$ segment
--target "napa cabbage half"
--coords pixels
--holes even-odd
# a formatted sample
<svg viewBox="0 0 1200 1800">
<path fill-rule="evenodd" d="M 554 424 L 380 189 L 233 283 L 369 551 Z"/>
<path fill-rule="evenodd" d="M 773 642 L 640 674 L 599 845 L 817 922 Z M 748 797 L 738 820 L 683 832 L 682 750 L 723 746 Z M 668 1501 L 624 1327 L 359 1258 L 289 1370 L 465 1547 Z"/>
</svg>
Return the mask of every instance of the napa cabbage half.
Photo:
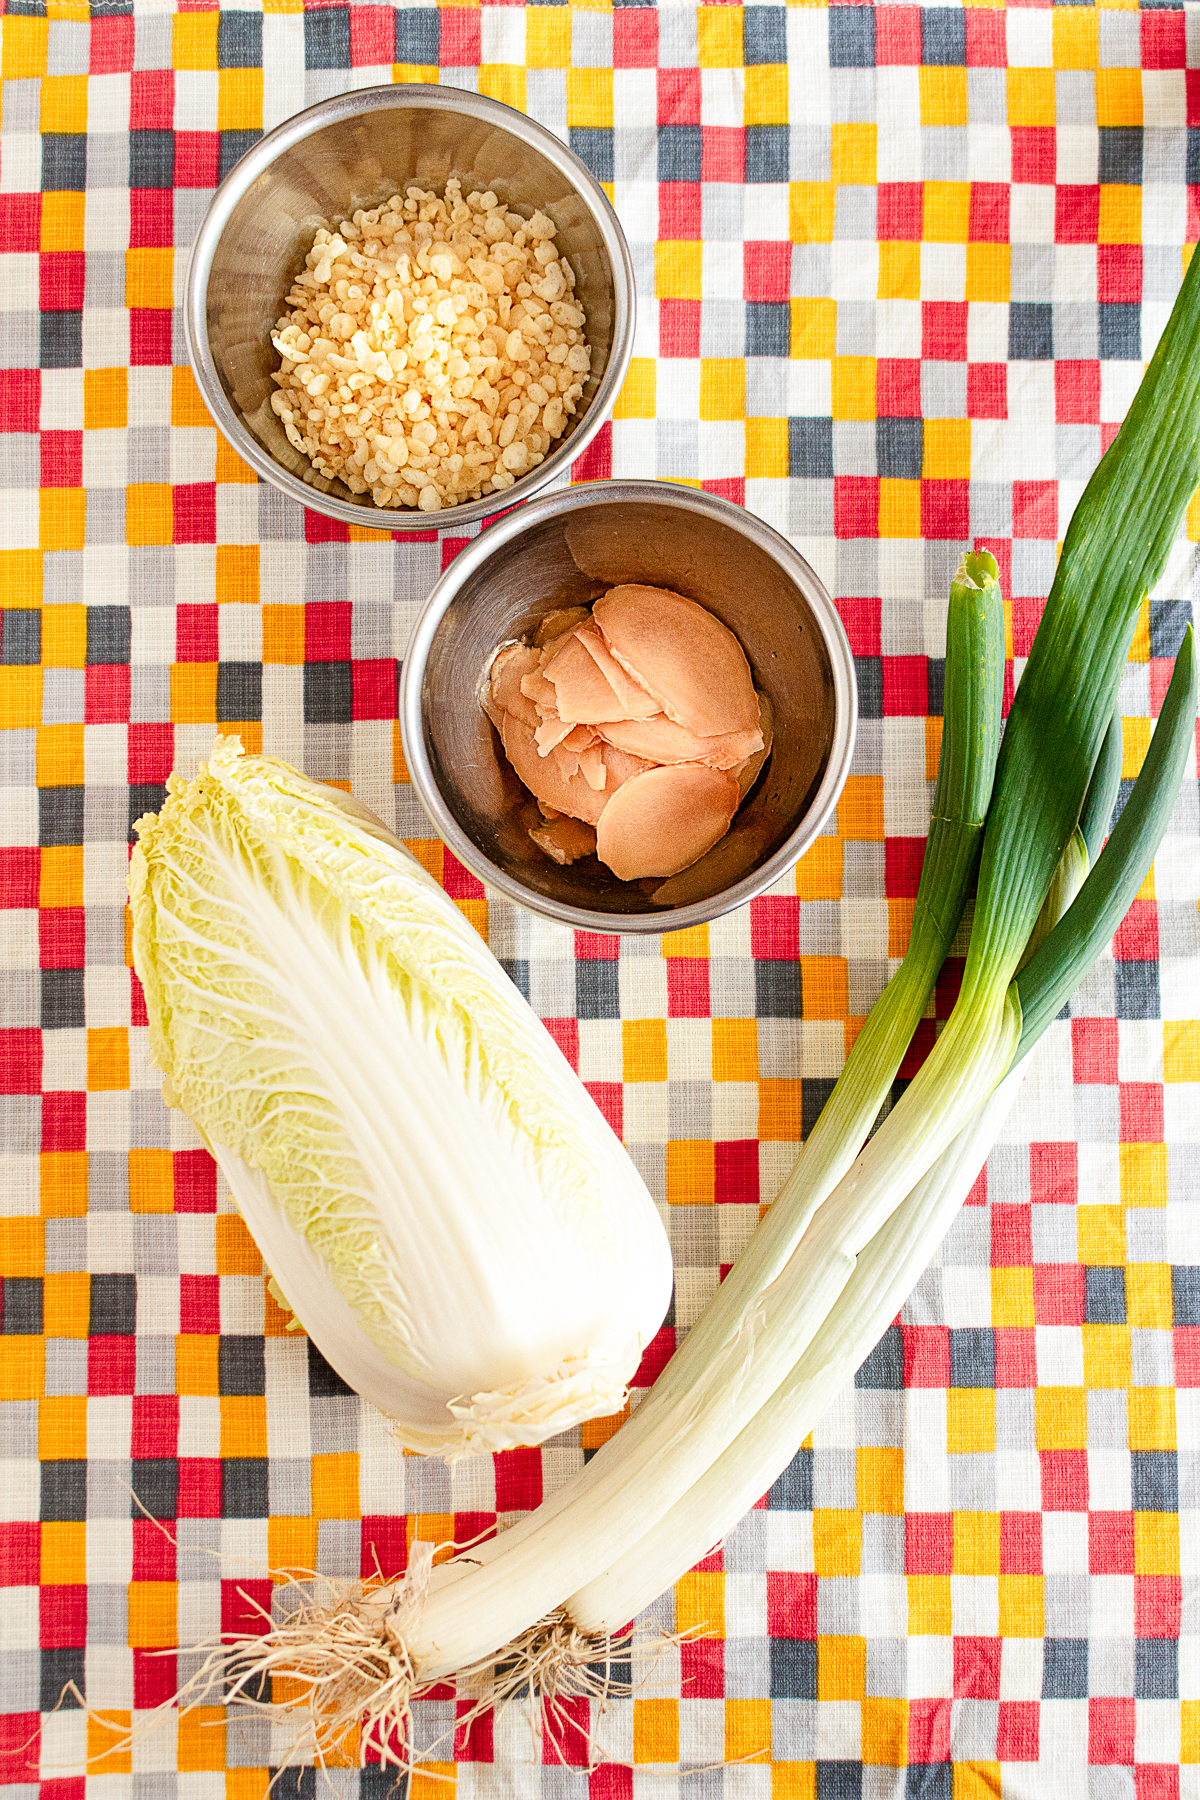
<svg viewBox="0 0 1200 1800">
<path fill-rule="evenodd" d="M 164 1073 L 164 1096 L 187 1115 L 213 1152 L 284 1299 L 339 1374 L 393 1418 L 406 1447 L 450 1455 L 535 1443 L 588 1417 L 614 1413 L 670 1298 L 671 1264 L 664 1229 L 638 1172 L 548 1033 L 460 911 L 382 823 L 346 796 L 225 737 L 191 783 L 172 776 L 163 810 L 140 820 L 130 873 L 134 962 L 146 994 L 152 1054 Z"/>
</svg>

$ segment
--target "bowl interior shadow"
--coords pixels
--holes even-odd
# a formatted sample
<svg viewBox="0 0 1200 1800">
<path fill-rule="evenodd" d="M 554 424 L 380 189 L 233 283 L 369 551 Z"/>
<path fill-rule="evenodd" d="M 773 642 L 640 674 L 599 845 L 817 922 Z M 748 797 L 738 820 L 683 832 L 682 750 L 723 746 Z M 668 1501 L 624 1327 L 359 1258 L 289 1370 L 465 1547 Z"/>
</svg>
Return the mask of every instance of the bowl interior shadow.
<svg viewBox="0 0 1200 1800">
<path fill-rule="evenodd" d="M 663 911 L 716 897 L 764 865 L 800 826 L 827 767 L 837 718 L 833 672 L 821 632 L 802 589 L 768 553 L 722 521 L 670 506 L 633 501 L 590 505 L 543 521 L 505 543 L 467 579 L 443 616 L 429 646 L 421 697 L 424 744 L 435 784 L 461 830 L 487 861 L 536 895 L 577 908 L 629 916 Z M 633 581 L 674 589 L 706 606 L 737 635 L 774 713 L 774 742 L 770 757 L 726 837 L 693 866 L 672 878 L 623 883 L 593 856 L 560 868 L 528 838 L 531 802 L 478 703 L 484 671 L 497 645 L 529 634 L 543 615 L 557 606 L 589 603 L 612 585 Z"/>
<path fill-rule="evenodd" d="M 554 449 L 559 449 L 579 426 L 597 390 L 611 354 L 616 304 L 610 261 L 596 221 L 564 172 L 517 134 L 457 111 L 419 105 L 388 105 L 320 127 L 280 154 L 236 202 L 215 249 L 205 295 L 209 347 L 229 406 L 277 464 L 307 485 L 378 516 L 370 495 L 355 495 L 339 480 L 320 476 L 290 443 L 270 404 L 280 360 L 270 335 L 319 225 L 333 226 L 359 207 L 370 208 L 413 183 L 441 195 L 452 176 L 461 180 L 464 192 L 493 190 L 505 206 L 527 218 L 540 209 L 555 221 L 560 250 L 572 264 L 593 362 L 577 412 Z"/>
</svg>

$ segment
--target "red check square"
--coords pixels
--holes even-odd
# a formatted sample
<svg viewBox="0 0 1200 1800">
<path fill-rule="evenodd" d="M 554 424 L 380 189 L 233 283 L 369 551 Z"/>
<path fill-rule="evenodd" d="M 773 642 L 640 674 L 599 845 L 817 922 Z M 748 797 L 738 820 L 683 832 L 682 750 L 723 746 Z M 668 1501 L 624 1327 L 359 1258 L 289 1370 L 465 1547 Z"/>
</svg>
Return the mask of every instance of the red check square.
<svg viewBox="0 0 1200 1800">
<path fill-rule="evenodd" d="M 699 240 L 702 234 L 701 203 L 702 188 L 699 182 L 665 181 L 659 184 L 659 237 L 668 241 Z"/>
<path fill-rule="evenodd" d="M 39 1596 L 39 1643 L 43 1650 L 82 1646 L 86 1643 L 87 1627 L 87 1587 L 81 1583 L 74 1585 L 42 1585 Z"/>
<path fill-rule="evenodd" d="M 407 1566 L 407 1527 L 405 1518 L 388 1515 L 364 1515 L 361 1520 L 361 1550 L 360 1573 L 364 1579 L 381 1571 L 387 1580 L 401 1573 Z M 476 1535 L 492 1522 L 492 1515 L 481 1516 L 476 1532 L 467 1532 L 466 1538 Z M 456 1521 L 456 1533 L 461 1527 L 461 1515 Z"/>
<path fill-rule="evenodd" d="M 1161 1575 L 1157 1576 L 1135 1576 L 1134 1587 L 1135 1615 L 1134 1619 L 1135 1633 L 1139 1637 L 1178 1638 L 1181 1626 L 1182 1581 L 1180 1576 Z"/>
<path fill-rule="evenodd" d="M 217 185 L 219 168 L 220 138 L 217 132 L 200 132 L 180 131 L 175 134 L 175 187 L 180 188 L 197 189 L 212 188 Z"/>
<path fill-rule="evenodd" d="M 956 1698 L 998 1699 L 1000 1687 L 1001 1639 L 979 1636 L 955 1636 L 953 1640 L 953 1671 L 954 1693 Z"/>
<path fill-rule="evenodd" d="M 83 432 L 70 430 L 43 431 L 40 440 L 41 486 L 45 488 L 77 488 L 83 485 L 82 466 Z"/>
<path fill-rule="evenodd" d="M 999 1762 L 1038 1762 L 1040 1753 L 1039 1745 L 1040 1702 L 1036 1701 L 1003 1701 L 999 1702 L 996 1747 L 996 1757 Z"/>
<path fill-rule="evenodd" d="M 1009 1267 L 1027 1267 L 1032 1264 L 1031 1213 L 1027 1205 L 997 1203 L 992 1207 L 991 1224 L 991 1264 L 992 1268 Z"/>
<path fill-rule="evenodd" d="M 174 124 L 175 91 L 174 72 L 170 69 L 145 69 L 133 71 L 130 76 L 130 113 L 129 122 L 131 130 L 171 130 Z"/>
<path fill-rule="evenodd" d="M 968 218 L 968 242 L 1008 243 L 1010 236 L 1010 189 L 1007 184 L 976 182 L 971 185 Z"/>
<path fill-rule="evenodd" d="M 998 1327 L 994 1329 L 995 1353 L 995 1388 L 1031 1388 L 1037 1385 L 1036 1339 L 1033 1327 Z"/>
<path fill-rule="evenodd" d="M 130 14 L 111 17 L 95 17 L 91 18 L 89 70 L 91 74 L 108 74 L 129 72 L 133 69 L 134 53 L 134 17 Z M 83 1800 L 82 1785 L 78 1800 Z"/>
<path fill-rule="evenodd" d="M 657 76 L 657 122 L 659 126 L 678 124 L 700 124 L 702 113 L 702 95 L 701 74 L 699 68 L 659 68 Z"/>
<path fill-rule="evenodd" d="M 1058 481 L 1014 481 L 1013 486 L 1013 537 L 1018 538 L 1053 538 L 1058 535 Z"/>
<path fill-rule="evenodd" d="M 494 1458 L 496 1507 L 498 1513 L 531 1510 L 540 1505 L 543 1496 L 541 1452 L 536 1448 L 523 1448 L 497 1453 Z"/>
<path fill-rule="evenodd" d="M 1097 1511 L 1089 1514 L 1089 1571 L 1093 1574 L 1132 1574 L 1134 1570 L 1134 1522 L 1132 1513 L 1125 1511 Z"/>
<path fill-rule="evenodd" d="M 38 253 L 40 246 L 41 212 L 41 195 L 32 193 L 0 194 L 0 251 L 9 254 L 23 254 Z M 16 373 L 36 375 L 36 371 L 7 371 L 3 372 L 8 381 Z"/>
<path fill-rule="evenodd" d="M 1144 69 L 1183 69 L 1186 63 L 1185 15 L 1181 12 L 1153 12 L 1143 12 L 1141 19 L 1141 64 Z"/>
<path fill-rule="evenodd" d="M 1134 1760 L 1136 1701 L 1131 1698 L 1106 1697 L 1088 1699 L 1089 1737 L 1088 1758 L 1090 1765 L 1131 1765 Z"/>
<path fill-rule="evenodd" d="M 129 718 L 131 698 L 131 670 L 128 664 L 90 665 L 85 671 L 85 720 L 86 724 L 127 723 Z"/>
<path fill-rule="evenodd" d="M 345 661 L 351 658 L 351 605 L 347 602 L 312 602 L 305 608 L 305 654 L 308 661 Z"/>
<path fill-rule="evenodd" d="M 879 183 L 877 190 L 877 236 L 879 242 L 898 241 L 920 241 L 922 235 L 924 188 L 921 182 Z"/>
<path fill-rule="evenodd" d="M 704 1018 L 710 1015 L 709 963 L 705 958 L 673 957 L 667 960 L 667 996 L 669 1017 Z"/>
<path fill-rule="evenodd" d="M 1141 245 L 1099 245 L 1098 254 L 1098 300 L 1102 303 L 1122 302 L 1131 303 L 1141 302 L 1143 291 L 1143 254 Z"/>
<path fill-rule="evenodd" d="M 1073 1264 L 1040 1264 L 1033 1267 L 1034 1308 L 1037 1325 L 1083 1325 L 1086 1314 L 1085 1271 L 1080 1265 Z"/>
<path fill-rule="evenodd" d="M 39 966 L 44 969 L 83 968 L 85 960 L 85 910 L 81 908 L 48 908 L 41 911 L 38 918 L 39 940 Z"/>
<path fill-rule="evenodd" d="M 657 13 L 648 9 L 614 9 L 612 16 L 613 32 L 613 68 L 655 68 L 658 56 L 658 24 Z"/>
<path fill-rule="evenodd" d="M 1061 423 L 1098 423 L 1100 415 L 1100 361 L 1090 359 L 1081 361 L 1063 361 L 1055 363 L 1056 422 Z"/>
<path fill-rule="evenodd" d="M 926 360 L 967 361 L 967 334 L 969 309 L 967 303 L 926 301 L 922 305 L 922 358 Z"/>
<path fill-rule="evenodd" d="M 1099 185 L 1061 185 L 1056 188 L 1055 226 L 1055 241 L 1061 243 L 1096 243 L 1098 238 L 1100 193 Z"/>
<path fill-rule="evenodd" d="M 875 63 L 877 67 L 892 66 L 912 66 L 921 64 L 921 22 L 920 7 L 889 5 L 878 9 L 876 19 Z"/>
<path fill-rule="evenodd" d="M 0 1525 L 0 1587 L 36 1586 L 40 1578 L 40 1525 L 35 1521 L 15 1521 Z"/>
<path fill-rule="evenodd" d="M 134 248 L 148 247 L 155 248 L 171 247 L 174 237 L 174 216 L 173 195 L 170 190 L 152 189 L 131 189 L 130 200 L 130 245 Z"/>
<path fill-rule="evenodd" d="M 968 68 L 991 67 L 1004 67 L 1007 62 L 1007 39 L 1004 16 L 1002 12 L 968 10 L 965 14 L 966 36 L 966 63 Z"/>
<path fill-rule="evenodd" d="M 40 372 L 34 369 L 0 370 L 0 432 L 36 432 L 39 426 L 40 410 Z"/>
<path fill-rule="evenodd" d="M 1119 1083 L 1120 1122 L 1120 1139 L 1122 1143 L 1162 1142 L 1164 1138 L 1164 1111 L 1162 1086 L 1156 1083 Z"/>
<path fill-rule="evenodd" d="M 1039 1574 L 1043 1572 L 1042 1549 L 1042 1514 L 1038 1512 L 1006 1512 L 1001 1512 L 1000 1529 L 1000 1571 L 1004 1574 Z"/>
<path fill-rule="evenodd" d="M 923 479 L 920 484 L 921 520 L 922 535 L 927 539 L 967 539 L 969 535 L 969 482 L 964 480 Z"/>
<path fill-rule="evenodd" d="M 694 360 L 700 355 L 701 302 L 692 300 L 664 299 L 659 304 L 659 352 L 661 357 Z"/>
<path fill-rule="evenodd" d="M 770 241 L 746 242 L 743 249 L 744 261 L 744 298 L 750 302 L 784 302 L 789 298 L 791 250 L 790 243 Z"/>
<path fill-rule="evenodd" d="M 42 1052 L 41 1032 L 35 1028 L 0 1029 L 0 1094 L 37 1094 L 41 1086 Z"/>
<path fill-rule="evenodd" d="M 74 1090 L 43 1093 L 41 1148 L 47 1152 L 57 1151 L 76 1152 L 86 1150 L 86 1094 Z"/>
<path fill-rule="evenodd" d="M 1032 1201 L 1042 1203 L 1076 1204 L 1078 1188 L 1078 1146 L 1070 1142 L 1031 1143 L 1030 1150 L 1030 1180 Z"/>
<path fill-rule="evenodd" d="M 771 896 L 753 900 L 750 905 L 750 921 L 752 954 L 756 960 L 769 959 L 795 960 L 799 953 L 798 941 L 799 927 L 799 899 L 788 896 Z"/>
<path fill-rule="evenodd" d="M 967 414 L 972 419 L 1007 419 L 1007 365 L 1002 363 L 968 364 L 967 395 Z"/>
<path fill-rule="evenodd" d="M 1158 910 L 1156 901 L 1135 899 L 1121 924 L 1114 935 L 1113 946 L 1114 956 L 1122 960 L 1158 960 L 1159 951 Z"/>
<path fill-rule="evenodd" d="M 905 1517 L 905 1575 L 948 1575 L 954 1566 L 954 1521 L 948 1512 L 909 1512 Z"/>
<path fill-rule="evenodd" d="M 745 127 L 703 126 L 702 131 L 702 151 L 701 174 L 703 182 L 740 183 L 744 180 L 745 160 Z M 653 16 L 638 8 L 614 12 L 614 25 L 619 18 Z"/>
<path fill-rule="evenodd" d="M 167 1705 L 178 1686 L 177 1657 L 154 1650 L 135 1649 L 131 1651 L 133 1667 L 134 1707 L 139 1710 L 152 1710 L 157 1707 Z"/>
<path fill-rule="evenodd" d="M 1076 1084 L 1092 1083 L 1115 1084 L 1118 1077 L 1118 1025 L 1116 1019 L 1094 1018 L 1071 1019 L 1071 1031 L 1073 1078 Z"/>
<path fill-rule="evenodd" d="M 950 1377 L 949 1328 L 938 1326 L 906 1326 L 902 1327 L 905 1369 L 905 1386 L 948 1388 Z M 926 1572 L 949 1572 L 948 1568 L 944 1571 L 931 1570 Z"/>
<path fill-rule="evenodd" d="M 1056 130 L 1052 127 L 1013 127 L 1012 132 L 1012 180 L 1015 185 L 1053 185 L 1056 178 Z"/>
<path fill-rule="evenodd" d="M 18 847 L 0 847 L 0 909 L 34 908 L 38 904 L 40 881 L 40 853 L 37 847 Z"/>
<path fill-rule="evenodd" d="M 920 838 L 890 837 L 885 840 L 885 893 L 888 898 L 916 898 L 924 854 L 925 840 Z"/>
<path fill-rule="evenodd" d="M 847 634 L 853 655 L 859 657 L 879 657 L 881 650 L 881 628 L 882 604 L 879 598 L 843 598 L 836 601 L 840 618 Z"/>
<path fill-rule="evenodd" d="M 924 717 L 928 709 L 927 661 L 924 656 L 886 657 L 882 659 L 883 705 L 883 717 Z"/>
<path fill-rule="evenodd" d="M 716 1204 L 735 1204 L 758 1205 L 760 1197 L 759 1180 L 759 1155 L 757 1139 L 717 1141 L 714 1146 L 714 1196 Z"/>
<path fill-rule="evenodd" d="M 352 67 L 387 65 L 389 70 L 395 58 L 395 33 L 394 16 L 391 8 L 371 5 L 350 6 L 350 50 Z"/>
<path fill-rule="evenodd" d="M 840 476 L 834 480 L 834 520 L 835 536 L 840 539 L 871 538 L 877 536 L 880 486 L 878 477 Z"/>
<path fill-rule="evenodd" d="M 619 1138 L 623 1133 L 623 1085 L 619 1082 L 585 1082 L 585 1087 L 610 1126 Z"/>
<path fill-rule="evenodd" d="M 817 1576 L 813 1573 L 782 1571 L 768 1571 L 766 1576 L 768 1633 L 772 1638 L 815 1639 L 817 1635 Z"/>
<path fill-rule="evenodd" d="M 173 1165 L 175 1200 L 175 1212 L 216 1212 L 216 1166 L 208 1152 L 203 1149 L 173 1153 Z"/>
<path fill-rule="evenodd" d="M 1039 1453 L 1041 1469 L 1042 1499 L 1043 1511 L 1087 1512 L 1089 1484 L 1086 1450 L 1044 1450 Z"/>
</svg>

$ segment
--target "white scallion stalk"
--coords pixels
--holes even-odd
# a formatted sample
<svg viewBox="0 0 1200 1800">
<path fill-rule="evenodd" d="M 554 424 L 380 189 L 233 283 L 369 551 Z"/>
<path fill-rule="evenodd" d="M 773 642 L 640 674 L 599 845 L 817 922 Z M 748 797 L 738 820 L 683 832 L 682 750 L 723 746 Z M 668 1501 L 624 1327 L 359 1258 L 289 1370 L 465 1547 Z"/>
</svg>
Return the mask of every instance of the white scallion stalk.
<svg viewBox="0 0 1200 1800">
<path fill-rule="evenodd" d="M 686 1495 L 610 1569 L 571 1596 L 563 1609 L 578 1629 L 599 1635 L 616 1633 L 712 1549 L 755 1504 L 790 1463 L 798 1447 L 882 1337 L 919 1278 L 973 1186 L 1012 1105 L 1025 1072 L 1024 1063 L 1000 1083 L 982 1109 L 952 1143 L 857 1258 L 854 1270 L 811 1344 L 780 1387 Z"/>
<path fill-rule="evenodd" d="M 636 1615 L 717 1543 L 779 1476 L 810 1429 L 875 1346 L 916 1283 L 977 1178 L 1012 1105 L 1026 1070 L 1022 1060 L 999 1082 L 989 1098 L 860 1252 L 846 1286 L 779 1388 L 688 1493 L 608 1570 L 569 1598 L 563 1611 L 581 1631 L 611 1632 Z M 1077 831 L 1065 851 L 1035 932 L 1040 943 L 1068 909 L 1088 874 L 1088 849 Z M 811 1240 L 807 1237 L 795 1260 L 808 1257 Z"/>
</svg>

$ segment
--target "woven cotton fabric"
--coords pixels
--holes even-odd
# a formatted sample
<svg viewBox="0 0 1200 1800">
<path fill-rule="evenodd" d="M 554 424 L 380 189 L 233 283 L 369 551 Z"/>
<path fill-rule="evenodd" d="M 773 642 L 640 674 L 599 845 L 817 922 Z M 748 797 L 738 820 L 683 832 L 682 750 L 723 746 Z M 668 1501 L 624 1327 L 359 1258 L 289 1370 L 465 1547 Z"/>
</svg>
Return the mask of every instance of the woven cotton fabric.
<svg viewBox="0 0 1200 1800">
<path fill-rule="evenodd" d="M 606 1420 L 537 1450 L 457 1465 L 406 1457 L 271 1302 L 256 1250 L 187 1124 L 163 1107 L 122 908 L 130 822 L 162 801 L 168 771 L 193 772 L 219 727 L 351 790 L 396 825 L 504 961 L 630 1148 L 667 1218 L 677 1270 L 674 1306 L 638 1378 L 648 1385 L 770 1202 L 907 938 L 939 747 L 945 592 L 962 549 L 986 546 L 1001 565 L 1014 682 L 1028 652 L 1073 503 L 1128 407 L 1200 226 L 1200 15 L 1169 6 L 410 5 L 9 0 L 0 9 L 0 827 L 0 1080 L 5 1156 L 0 1192 L 0 1775 L 26 1800 L 259 1800 L 287 1757 L 290 1733 L 207 1709 L 111 1751 L 195 1666 L 187 1648 L 270 1602 L 270 1568 L 398 1572 L 415 1540 L 465 1539 L 538 1503 L 612 1432 Z M 464 539 L 348 530 L 281 499 L 217 437 L 186 366 L 178 307 L 187 250 L 216 183 L 263 130 L 323 96 L 394 79 L 477 89 L 525 110 L 567 140 L 607 186 L 632 245 L 640 305 L 635 359 L 614 416 L 574 472 L 681 480 L 740 501 L 788 534 L 834 592 L 856 656 L 862 716 L 853 771 L 829 830 L 775 891 L 710 927 L 648 941 L 570 934 L 490 896 L 435 841 L 406 781 L 395 721 L 396 671 L 418 606 Z M 1200 1795 L 1200 922 L 1200 813 L 1193 760 L 1161 853 L 1117 938 L 1048 1034 L 987 1170 L 898 1320 L 760 1506 L 647 1619 L 694 1635 L 624 1697 L 535 1742 L 520 1705 L 467 1731 L 451 1687 L 417 1709 L 417 1744 L 438 1744 L 414 1794 L 615 1800 L 723 1794 L 741 1800 L 1191 1800 Z M 1124 797 L 1144 755 L 1193 599 L 1198 509 L 1142 614 L 1122 687 Z M 393 1779 L 373 1767 L 279 1775 L 277 1794 L 383 1797 Z M 908 1080 L 952 1003 L 960 964 L 950 963 L 900 1079 Z M 112 1723 L 89 1723 L 68 1682 Z"/>
</svg>

